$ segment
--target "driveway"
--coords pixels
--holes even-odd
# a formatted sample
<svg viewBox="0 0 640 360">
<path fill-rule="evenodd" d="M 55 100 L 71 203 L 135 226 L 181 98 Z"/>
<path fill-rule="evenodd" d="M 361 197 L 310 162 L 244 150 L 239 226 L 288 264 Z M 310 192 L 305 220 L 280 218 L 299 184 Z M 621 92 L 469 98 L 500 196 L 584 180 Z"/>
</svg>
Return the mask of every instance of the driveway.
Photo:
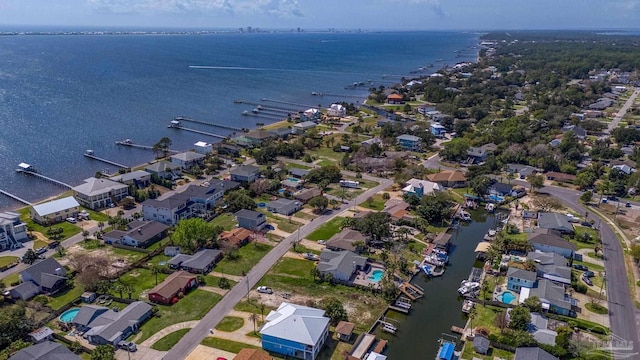
<svg viewBox="0 0 640 360">
<path fill-rule="evenodd" d="M 620 110 L 618 112 L 616 116 L 611 123 L 608 124 L 607 132 L 610 133 L 617 128 L 619 123 L 623 118 L 628 110 L 633 104 L 636 98 L 640 93 L 640 89 L 636 89 L 633 93 L 627 100 Z"/>
</svg>

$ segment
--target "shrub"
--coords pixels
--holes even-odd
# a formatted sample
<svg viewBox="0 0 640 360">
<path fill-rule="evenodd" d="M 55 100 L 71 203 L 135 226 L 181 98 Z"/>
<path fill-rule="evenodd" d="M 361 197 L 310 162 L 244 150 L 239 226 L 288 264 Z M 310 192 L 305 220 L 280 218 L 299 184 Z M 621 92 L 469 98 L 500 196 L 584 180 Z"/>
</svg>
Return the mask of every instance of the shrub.
<svg viewBox="0 0 640 360">
<path fill-rule="evenodd" d="M 223 277 L 219 279 L 218 283 L 218 287 L 222 289 L 230 289 L 231 287 L 231 285 L 228 279 Z"/>
</svg>

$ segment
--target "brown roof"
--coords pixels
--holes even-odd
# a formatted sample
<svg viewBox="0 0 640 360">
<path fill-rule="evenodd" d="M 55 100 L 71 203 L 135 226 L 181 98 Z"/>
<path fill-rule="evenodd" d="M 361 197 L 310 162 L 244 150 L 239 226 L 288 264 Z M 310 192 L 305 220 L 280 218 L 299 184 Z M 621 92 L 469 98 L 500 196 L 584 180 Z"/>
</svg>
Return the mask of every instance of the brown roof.
<svg viewBox="0 0 640 360">
<path fill-rule="evenodd" d="M 355 324 L 350 322 L 344 321 L 340 321 L 335 328 L 335 332 L 342 335 L 349 336 L 351 335 L 355 327 Z"/>
<path fill-rule="evenodd" d="M 159 284 L 149 291 L 149 295 L 150 294 L 156 293 L 165 298 L 169 298 L 175 295 L 179 290 L 184 288 L 187 284 L 191 280 L 195 279 L 195 275 L 189 273 L 185 271 L 177 271 L 168 276 L 163 282 Z"/>
<path fill-rule="evenodd" d="M 387 340 L 381 339 L 377 344 L 374 349 L 373 351 L 380 354 L 381 353 L 382 353 L 385 348 L 387 344 Z"/>
<path fill-rule="evenodd" d="M 387 96 L 387 99 L 401 99 L 399 100 L 403 99 L 403 96 L 399 94 L 391 94 Z"/>
<path fill-rule="evenodd" d="M 263 140 L 270 138 L 274 136 L 271 132 L 265 130 L 259 129 L 248 132 L 245 136 L 246 138 L 250 138 L 254 139 Z"/>
<path fill-rule="evenodd" d="M 269 353 L 264 350 L 260 349 L 254 349 L 244 348 L 232 359 L 237 360 L 273 360 Z"/>
<path fill-rule="evenodd" d="M 367 243 L 367 238 L 363 234 L 358 231 L 349 228 L 345 228 L 340 232 L 331 237 L 327 242 L 326 245 L 329 248 L 335 248 L 345 250 L 355 251 L 356 247 L 355 247 L 354 243 L 360 241 Z"/>
<path fill-rule="evenodd" d="M 315 197 L 322 195 L 322 191 L 320 189 L 316 188 L 307 188 L 309 189 L 304 189 L 294 194 L 294 197 L 297 199 L 305 202 Z"/>
<path fill-rule="evenodd" d="M 572 181 L 576 179 L 575 175 L 558 172 L 548 172 L 544 174 L 547 178 L 551 178 L 556 180 L 565 181 Z"/>
<path fill-rule="evenodd" d="M 466 176 L 461 171 L 457 170 L 446 170 L 439 173 L 427 175 L 427 179 L 433 182 L 442 182 L 449 181 L 447 182 L 455 181 L 453 182 L 462 181 L 467 181 Z"/>
<path fill-rule="evenodd" d="M 452 236 L 452 235 L 445 232 L 441 233 L 439 233 L 433 241 L 434 244 L 441 245 L 446 245 L 450 240 Z"/>
<path fill-rule="evenodd" d="M 251 235 L 251 231 L 247 229 L 243 228 L 235 228 L 230 231 L 223 231 L 220 236 L 220 240 L 223 241 L 228 242 L 230 245 L 237 246 Z"/>
</svg>

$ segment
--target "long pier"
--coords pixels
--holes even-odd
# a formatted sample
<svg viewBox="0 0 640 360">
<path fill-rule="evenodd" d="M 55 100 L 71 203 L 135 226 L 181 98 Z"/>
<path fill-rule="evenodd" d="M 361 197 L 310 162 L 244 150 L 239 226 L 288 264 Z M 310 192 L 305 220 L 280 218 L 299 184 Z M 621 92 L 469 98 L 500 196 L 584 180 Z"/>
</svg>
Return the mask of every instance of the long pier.
<svg viewBox="0 0 640 360">
<path fill-rule="evenodd" d="M 305 107 L 306 108 L 311 108 L 316 107 L 310 105 L 297 103 L 284 101 L 272 99 L 264 98 L 262 98 L 262 101 L 265 102 L 271 102 L 289 105 Z"/>
<path fill-rule="evenodd" d="M 149 150 L 153 151 L 153 146 L 151 146 L 139 144 L 134 143 L 127 139 L 128 140 L 116 141 L 115 144 L 118 145 L 125 146 L 147 150 Z M 168 149 L 167 152 L 175 154 L 179 153 L 179 151 L 177 150 Z"/>
<path fill-rule="evenodd" d="M 324 96 L 336 97 L 353 98 L 366 98 L 366 96 L 351 95 L 339 94 L 328 93 L 318 92 L 314 92 L 315 96 L 323 97 Z"/>
<path fill-rule="evenodd" d="M 221 139 L 225 139 L 228 137 L 217 134 L 207 132 L 199 130 L 188 128 L 181 126 L 179 126 L 169 125 L 168 128 L 172 128 L 176 129 L 183 130 L 199 134 L 207 136 L 209 136 Z"/>
<path fill-rule="evenodd" d="M 235 100 L 234 103 L 241 104 L 245 104 L 255 106 L 260 106 L 266 109 L 275 109 L 283 111 L 292 112 L 296 112 L 301 111 L 297 108 L 284 107 L 276 106 L 266 106 L 260 103 L 242 100 Z"/>
<path fill-rule="evenodd" d="M 17 196 L 6 191 L 0 189 L 0 194 L 2 194 L 17 201 L 29 206 L 32 206 L 33 204 Z"/>
<path fill-rule="evenodd" d="M 247 116 L 251 116 L 255 117 L 268 119 L 271 120 L 283 119 L 286 117 L 268 114 L 264 114 L 249 112 L 243 112 L 242 115 Z"/>
<path fill-rule="evenodd" d="M 183 116 L 176 116 L 173 120 L 179 121 L 183 121 L 196 123 L 200 124 L 229 130 L 242 132 L 248 130 L 246 129 L 217 123 L 198 120 L 194 119 Z"/>
<path fill-rule="evenodd" d="M 82 154 L 86 157 L 103 162 L 117 167 L 125 169 L 129 169 L 129 167 L 125 165 L 103 158 L 96 156 L 91 153 L 86 152 L 86 153 Z"/>
<path fill-rule="evenodd" d="M 44 180 L 55 184 L 66 188 L 70 189 L 73 187 L 72 186 L 63 182 L 46 176 L 35 172 L 20 168 L 15 171 L 40 178 Z"/>
</svg>

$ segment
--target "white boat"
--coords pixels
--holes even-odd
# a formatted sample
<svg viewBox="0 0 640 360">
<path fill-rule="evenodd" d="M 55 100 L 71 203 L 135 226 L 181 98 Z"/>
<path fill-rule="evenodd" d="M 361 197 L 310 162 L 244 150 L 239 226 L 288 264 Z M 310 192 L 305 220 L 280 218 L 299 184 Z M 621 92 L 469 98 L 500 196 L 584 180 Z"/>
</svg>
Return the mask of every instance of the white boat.
<svg viewBox="0 0 640 360">
<path fill-rule="evenodd" d="M 428 276 L 432 276 L 432 270 L 430 265 L 424 265 L 421 267 L 424 273 Z"/>
<path fill-rule="evenodd" d="M 465 221 L 469 221 L 471 220 L 471 216 L 470 213 L 466 212 L 467 211 L 461 210 L 458 216 L 461 220 Z"/>
<path fill-rule="evenodd" d="M 463 302 L 462 311 L 462 312 L 466 313 L 470 313 L 471 309 L 473 309 L 473 308 L 475 304 L 473 301 L 467 299 Z"/>
<path fill-rule="evenodd" d="M 481 289 L 481 284 L 478 282 L 473 282 L 466 280 L 464 280 L 461 287 L 457 290 L 460 295 L 463 296 L 467 296 L 472 294 L 476 292 Z"/>
<path fill-rule="evenodd" d="M 495 210 L 495 204 L 491 203 L 487 203 L 489 204 L 486 204 L 485 208 L 488 212 L 493 213 Z"/>
</svg>

